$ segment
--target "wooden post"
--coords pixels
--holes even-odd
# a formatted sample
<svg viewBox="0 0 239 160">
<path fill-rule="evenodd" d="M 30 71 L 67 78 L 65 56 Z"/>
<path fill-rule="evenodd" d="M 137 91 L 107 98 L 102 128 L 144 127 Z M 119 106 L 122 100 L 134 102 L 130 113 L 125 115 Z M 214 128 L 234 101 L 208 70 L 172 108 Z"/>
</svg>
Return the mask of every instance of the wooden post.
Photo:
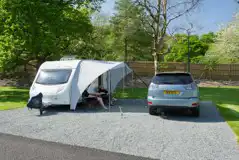
<svg viewBox="0 0 239 160">
<path fill-rule="evenodd" d="M 232 73 L 230 72 L 232 72 L 231 69 L 231 64 L 229 64 L 229 78 L 231 82 Z"/>
<path fill-rule="evenodd" d="M 184 64 L 184 72 L 187 72 L 187 66 L 188 68 L 187 63 L 183 62 Z"/>
</svg>

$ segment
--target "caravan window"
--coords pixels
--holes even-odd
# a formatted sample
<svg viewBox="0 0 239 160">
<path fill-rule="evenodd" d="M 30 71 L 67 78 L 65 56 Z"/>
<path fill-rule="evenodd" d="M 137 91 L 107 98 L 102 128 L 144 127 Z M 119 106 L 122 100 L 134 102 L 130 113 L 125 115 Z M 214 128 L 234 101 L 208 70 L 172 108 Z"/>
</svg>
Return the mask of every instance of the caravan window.
<svg viewBox="0 0 239 160">
<path fill-rule="evenodd" d="M 70 69 L 63 69 L 59 70 L 41 70 L 39 75 L 36 81 L 36 83 L 40 84 L 49 85 L 54 85 L 67 83 L 71 74 L 72 70 Z"/>
</svg>

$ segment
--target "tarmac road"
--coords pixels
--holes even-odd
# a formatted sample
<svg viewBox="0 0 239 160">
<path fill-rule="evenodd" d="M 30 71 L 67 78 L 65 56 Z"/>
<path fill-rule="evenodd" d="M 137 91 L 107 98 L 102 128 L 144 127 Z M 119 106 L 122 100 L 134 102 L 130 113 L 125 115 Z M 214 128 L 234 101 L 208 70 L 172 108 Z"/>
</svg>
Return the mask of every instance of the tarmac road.
<svg viewBox="0 0 239 160">
<path fill-rule="evenodd" d="M 110 152 L 87 148 L 83 147 L 79 147 L 61 144 L 57 143 L 31 139 L 22 137 L 5 134 L 0 133 L 0 160 L 148 160 L 147 158 L 143 158 L 124 154 Z"/>
</svg>

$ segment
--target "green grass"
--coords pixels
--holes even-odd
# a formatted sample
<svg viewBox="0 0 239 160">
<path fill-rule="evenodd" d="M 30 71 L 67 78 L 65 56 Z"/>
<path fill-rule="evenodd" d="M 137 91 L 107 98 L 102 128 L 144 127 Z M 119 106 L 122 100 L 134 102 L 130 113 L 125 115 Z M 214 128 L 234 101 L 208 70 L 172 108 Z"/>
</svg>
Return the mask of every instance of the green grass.
<svg viewBox="0 0 239 160">
<path fill-rule="evenodd" d="M 122 89 L 117 90 L 115 93 L 115 97 L 117 98 L 132 99 L 139 99 L 146 98 L 147 96 L 147 88 L 125 88 L 124 90 Z"/>
<path fill-rule="evenodd" d="M 201 87 L 200 90 L 201 99 L 205 101 L 212 101 L 216 104 L 218 109 L 219 109 L 220 113 L 224 118 L 233 130 L 237 136 L 238 141 L 239 143 L 239 87 Z M 147 92 L 147 88 L 138 88 L 130 89 L 126 89 L 117 91 L 118 92 L 114 95 L 118 98 L 124 98 L 128 99 L 139 98 L 146 98 Z"/>
<path fill-rule="evenodd" d="M 224 118 L 233 130 L 237 136 L 238 144 L 239 142 L 239 87 L 221 87 L 219 88 L 200 88 L 202 101 L 203 100 L 211 100 L 215 103 L 216 103 L 218 110 L 219 108 L 220 113 Z"/>
<path fill-rule="evenodd" d="M 0 87 L 0 110 L 6 110 L 10 109 L 21 108 L 26 106 L 26 103 L 28 99 L 28 93 L 29 93 L 28 89 L 24 89 L 9 87 Z"/>
</svg>

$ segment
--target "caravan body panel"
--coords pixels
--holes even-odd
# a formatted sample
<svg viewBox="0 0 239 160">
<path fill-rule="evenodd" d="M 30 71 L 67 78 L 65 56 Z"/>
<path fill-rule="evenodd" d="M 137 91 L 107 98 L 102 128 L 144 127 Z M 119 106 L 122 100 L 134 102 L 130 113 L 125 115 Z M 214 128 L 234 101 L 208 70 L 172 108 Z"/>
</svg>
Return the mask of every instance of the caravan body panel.
<svg viewBox="0 0 239 160">
<path fill-rule="evenodd" d="M 50 105 L 69 105 L 70 103 L 70 96 L 69 92 L 70 88 L 68 84 L 60 85 L 49 86 L 37 84 L 35 84 L 33 88 L 35 89 L 31 89 L 31 95 L 42 92 L 41 93 L 43 94 L 43 104 Z"/>
<path fill-rule="evenodd" d="M 71 104 L 72 86 L 72 81 L 74 80 L 76 69 L 79 65 L 78 65 L 80 61 L 76 61 L 56 61 L 46 62 L 42 64 L 38 71 L 38 72 L 30 89 L 30 97 L 31 97 L 41 92 L 43 95 L 43 103 L 46 105 L 69 105 Z"/>
</svg>

